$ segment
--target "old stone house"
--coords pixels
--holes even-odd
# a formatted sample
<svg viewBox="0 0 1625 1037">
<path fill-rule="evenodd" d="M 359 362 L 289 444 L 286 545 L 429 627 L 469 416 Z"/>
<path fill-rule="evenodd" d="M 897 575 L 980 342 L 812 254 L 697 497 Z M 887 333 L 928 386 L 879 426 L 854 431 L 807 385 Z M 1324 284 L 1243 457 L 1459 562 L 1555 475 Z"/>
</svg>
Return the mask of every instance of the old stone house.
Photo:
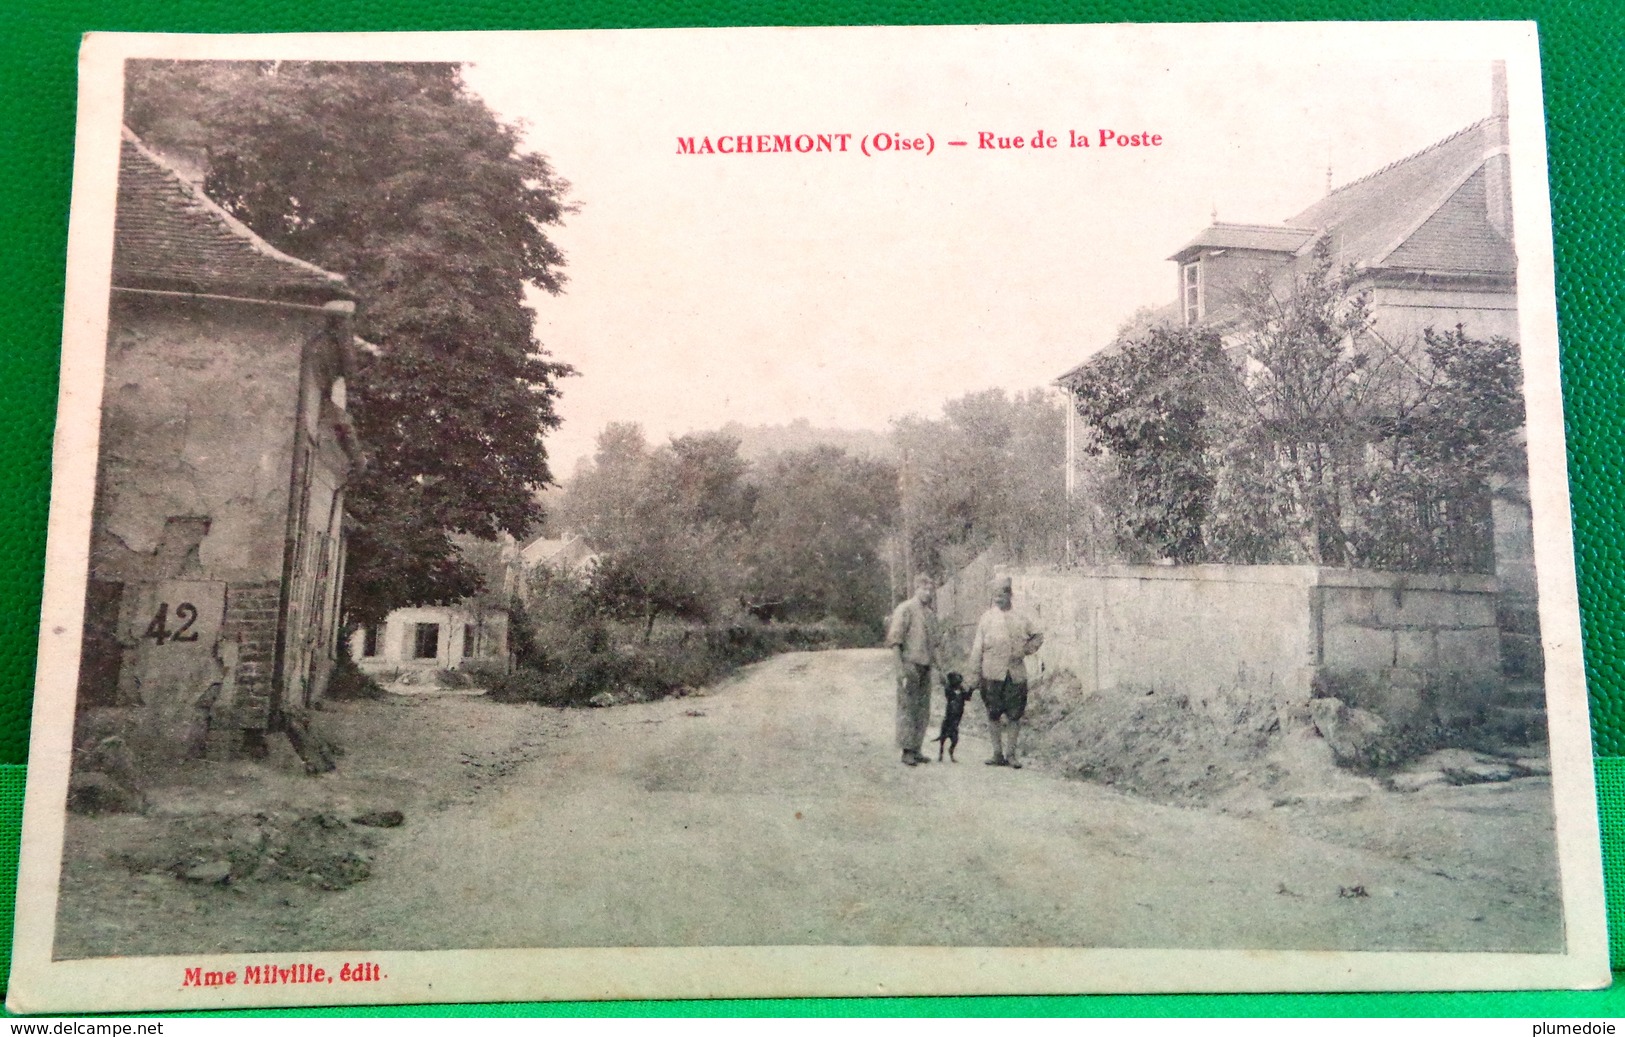
<svg viewBox="0 0 1625 1037">
<path fill-rule="evenodd" d="M 79 708 L 114 707 L 142 758 L 175 758 L 200 750 L 263 752 L 265 734 L 322 693 L 333 661 L 344 563 L 344 487 L 362 457 L 344 403 L 355 299 L 340 277 L 276 250 L 208 198 L 194 178 L 125 130 L 119 174 L 100 438 L 79 685 Z"/>
</svg>

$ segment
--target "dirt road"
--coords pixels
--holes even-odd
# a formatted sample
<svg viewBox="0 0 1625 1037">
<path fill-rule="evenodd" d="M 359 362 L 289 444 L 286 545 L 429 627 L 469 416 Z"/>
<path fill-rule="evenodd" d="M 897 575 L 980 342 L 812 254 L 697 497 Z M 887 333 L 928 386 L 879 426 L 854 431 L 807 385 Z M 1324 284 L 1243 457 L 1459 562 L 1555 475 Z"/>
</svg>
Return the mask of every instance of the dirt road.
<svg viewBox="0 0 1625 1037">
<path fill-rule="evenodd" d="M 198 900 L 180 927 L 162 927 L 197 950 L 206 930 L 219 933 L 219 946 L 269 949 L 831 944 L 1346 949 L 1553 950 L 1562 944 L 1556 885 L 1545 863 L 1511 873 L 1481 859 L 1482 846 L 1516 837 L 1538 846 L 1550 817 L 1517 812 L 1542 794 L 1458 790 L 1428 827 L 1426 846 L 1398 837 L 1400 819 L 1422 802 L 1395 794 L 1318 813 L 1247 818 L 1160 805 L 1039 770 L 987 768 L 978 719 L 968 715 L 958 762 L 903 768 L 891 747 L 891 661 L 880 650 L 789 654 L 761 664 L 703 696 L 584 713 L 465 703 L 459 709 L 547 714 L 555 728 L 529 742 L 531 759 L 470 797 L 445 801 L 382 836 L 371 879 L 345 890 L 270 901 L 241 889 L 185 890 Z M 73 957 L 72 917 L 96 917 L 103 943 L 120 924 L 91 886 L 66 892 L 83 910 L 63 914 Z"/>
<path fill-rule="evenodd" d="M 974 735 L 960 744 L 960 762 L 903 768 L 891 748 L 890 662 L 883 652 L 787 655 L 763 664 L 711 696 L 616 709 L 526 768 L 503 791 L 396 840 L 378 877 L 342 894 L 323 927 L 351 931 L 363 944 L 402 947 L 805 944 L 1004 945 L 1438 949 L 1550 948 L 1560 940 L 1552 904 L 1513 895 L 1501 883 L 1447 877 L 1394 858 L 1284 833 L 1276 826 L 1154 804 L 1048 774 L 986 767 L 987 745 Z"/>
</svg>

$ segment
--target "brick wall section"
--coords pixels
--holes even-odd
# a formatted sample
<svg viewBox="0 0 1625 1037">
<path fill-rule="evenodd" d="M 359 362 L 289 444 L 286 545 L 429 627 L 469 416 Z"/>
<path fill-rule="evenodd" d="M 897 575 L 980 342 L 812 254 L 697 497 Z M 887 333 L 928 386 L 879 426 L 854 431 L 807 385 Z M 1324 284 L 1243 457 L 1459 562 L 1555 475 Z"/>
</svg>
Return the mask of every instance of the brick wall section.
<svg viewBox="0 0 1625 1037">
<path fill-rule="evenodd" d="M 233 726 L 264 730 L 269 724 L 274 694 L 272 683 L 274 672 L 280 589 L 278 581 L 228 583 L 222 641 L 236 641 L 239 646 Z"/>
</svg>

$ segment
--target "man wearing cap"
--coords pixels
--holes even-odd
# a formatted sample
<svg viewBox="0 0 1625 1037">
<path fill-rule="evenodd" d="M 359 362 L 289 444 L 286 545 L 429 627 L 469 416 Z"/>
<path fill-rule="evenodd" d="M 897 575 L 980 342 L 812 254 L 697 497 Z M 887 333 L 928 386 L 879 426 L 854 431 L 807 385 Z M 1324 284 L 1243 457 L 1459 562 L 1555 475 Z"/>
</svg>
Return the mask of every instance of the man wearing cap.
<svg viewBox="0 0 1625 1037">
<path fill-rule="evenodd" d="M 910 767 L 930 761 L 921 751 L 928 724 L 931 692 L 930 669 L 936 665 L 937 619 L 933 609 L 934 583 L 930 576 L 923 574 L 916 577 L 914 595 L 897 606 L 890 618 L 885 644 L 897 652 L 898 668 L 896 713 L 896 741 L 902 753 L 902 763 Z"/>
<path fill-rule="evenodd" d="M 1028 688 L 1025 658 L 1039 650 L 1043 643 L 1043 636 L 1028 616 L 1013 609 L 1012 581 L 1007 575 L 996 579 L 993 586 L 993 604 L 981 617 L 977 626 L 969 659 L 969 667 L 978 677 L 993 741 L 993 757 L 986 761 L 988 765 L 1021 768 L 1017 747 L 1020 725 L 1027 704 Z"/>
</svg>

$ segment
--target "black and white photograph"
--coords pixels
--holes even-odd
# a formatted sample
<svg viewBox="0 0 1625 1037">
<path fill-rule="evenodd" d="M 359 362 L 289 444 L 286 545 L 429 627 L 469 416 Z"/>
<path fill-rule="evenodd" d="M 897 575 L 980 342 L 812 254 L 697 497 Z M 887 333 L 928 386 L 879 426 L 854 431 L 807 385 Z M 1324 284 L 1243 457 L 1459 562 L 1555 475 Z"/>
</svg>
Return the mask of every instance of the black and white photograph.
<svg viewBox="0 0 1625 1037">
<path fill-rule="evenodd" d="M 1567 497 L 1538 52 L 1532 23 L 743 29 L 269 37 L 89 36 L 85 42 L 48 564 L 10 1007 L 23 1012 L 457 1000 L 1210 990 L 1439 989 L 1607 985 L 1601 877 Z"/>
</svg>

